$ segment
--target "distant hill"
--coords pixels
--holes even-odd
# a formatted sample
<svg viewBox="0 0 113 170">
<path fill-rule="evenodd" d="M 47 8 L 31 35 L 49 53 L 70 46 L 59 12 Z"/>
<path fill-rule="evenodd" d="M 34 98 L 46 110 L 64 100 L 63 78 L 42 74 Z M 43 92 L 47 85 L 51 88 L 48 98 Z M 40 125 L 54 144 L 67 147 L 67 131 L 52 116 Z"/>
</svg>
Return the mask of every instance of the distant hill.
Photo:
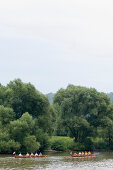
<svg viewBox="0 0 113 170">
<path fill-rule="evenodd" d="M 54 95 L 56 94 L 53 93 L 49 93 L 45 95 L 47 96 L 50 103 L 51 104 L 52 104 Z"/>
<path fill-rule="evenodd" d="M 113 102 L 113 92 L 109 92 L 111 93 L 107 93 L 107 94 L 110 98 L 111 102 Z"/>
</svg>

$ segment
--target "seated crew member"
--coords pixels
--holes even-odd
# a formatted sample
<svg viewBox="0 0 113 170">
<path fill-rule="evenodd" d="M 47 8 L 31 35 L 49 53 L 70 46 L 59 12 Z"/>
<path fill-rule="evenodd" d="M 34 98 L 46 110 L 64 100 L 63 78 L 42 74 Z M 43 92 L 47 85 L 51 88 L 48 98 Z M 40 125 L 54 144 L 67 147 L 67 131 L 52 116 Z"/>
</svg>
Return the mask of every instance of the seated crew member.
<svg viewBox="0 0 113 170">
<path fill-rule="evenodd" d="M 91 155 L 91 152 L 89 150 L 88 155 Z"/>
<path fill-rule="evenodd" d="M 32 152 L 30 156 L 34 156 L 34 154 Z"/>
<path fill-rule="evenodd" d="M 38 153 L 36 151 L 35 156 L 38 156 Z"/>
<path fill-rule="evenodd" d="M 26 156 L 29 156 L 29 153 L 27 152 Z"/>
<path fill-rule="evenodd" d="M 79 152 L 79 156 L 81 156 L 81 152 Z"/>
<path fill-rule="evenodd" d="M 18 156 L 22 156 L 21 152 Z"/>
<path fill-rule="evenodd" d="M 87 156 L 87 152 L 85 152 L 85 156 Z"/>
<path fill-rule="evenodd" d="M 83 157 L 84 153 L 84 152 L 81 153 Z"/>
<path fill-rule="evenodd" d="M 39 156 L 42 156 L 42 153 L 40 151 Z"/>
<path fill-rule="evenodd" d="M 74 153 L 74 156 L 77 156 L 77 153 Z"/>
</svg>

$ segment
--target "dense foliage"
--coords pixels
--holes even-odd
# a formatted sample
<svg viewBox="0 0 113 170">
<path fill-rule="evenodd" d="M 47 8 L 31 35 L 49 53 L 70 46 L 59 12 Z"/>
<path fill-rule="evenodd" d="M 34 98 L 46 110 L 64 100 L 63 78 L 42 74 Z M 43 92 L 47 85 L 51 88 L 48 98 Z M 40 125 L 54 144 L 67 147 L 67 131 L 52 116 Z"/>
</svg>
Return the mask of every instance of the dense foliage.
<svg viewBox="0 0 113 170">
<path fill-rule="evenodd" d="M 56 131 L 57 135 L 64 135 L 62 134 L 69 136 L 74 137 L 75 143 L 83 144 L 87 149 L 94 149 L 95 146 L 93 140 L 97 137 L 101 139 L 105 142 L 106 146 L 106 149 L 112 149 L 113 143 L 113 105 L 110 101 L 109 97 L 106 94 L 98 92 L 95 90 L 96 89 L 77 86 L 70 85 L 65 89 L 61 89 L 55 94 L 54 99 L 54 106 L 58 115 L 58 122 L 57 126 L 58 126 Z M 58 128 L 59 126 L 59 119 L 60 121 L 60 129 Z"/>
<path fill-rule="evenodd" d="M 38 150 L 42 150 L 46 149 L 49 145 L 49 137 L 52 133 L 53 129 L 52 127 L 53 121 L 52 123 L 54 113 L 52 112 L 54 111 L 50 105 L 48 100 L 46 96 L 37 91 L 34 86 L 29 83 L 24 83 L 19 79 L 12 81 L 5 87 L 1 85 L 0 86 L 0 139 L 0 152 L 3 153 L 9 153 L 15 151 L 30 152 L 34 152 Z"/>
<path fill-rule="evenodd" d="M 63 151 L 68 149 L 71 150 L 82 150 L 105 149 L 113 149 L 113 104 L 110 99 L 106 94 L 102 93 L 96 91 L 96 89 L 70 85 L 65 89 L 61 89 L 54 95 L 53 99 L 53 104 L 49 104 L 48 97 L 37 91 L 33 85 L 29 83 L 24 83 L 19 79 L 9 82 L 8 86 L 2 86 L 0 83 L 0 148 L 0 153 L 12 153 L 13 151 L 20 152 L 33 152 L 48 149 L 46 148 Z"/>
</svg>

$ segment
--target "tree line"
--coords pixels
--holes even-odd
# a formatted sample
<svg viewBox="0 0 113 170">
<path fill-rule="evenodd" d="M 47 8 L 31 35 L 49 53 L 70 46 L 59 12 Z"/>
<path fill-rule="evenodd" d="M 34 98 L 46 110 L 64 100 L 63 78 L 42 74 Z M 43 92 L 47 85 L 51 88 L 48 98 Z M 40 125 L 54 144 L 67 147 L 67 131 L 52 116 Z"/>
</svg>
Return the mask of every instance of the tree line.
<svg viewBox="0 0 113 170">
<path fill-rule="evenodd" d="M 65 89 L 61 89 L 54 95 L 52 104 L 49 103 L 47 96 L 41 93 L 30 83 L 25 83 L 18 79 L 13 80 L 15 81 L 10 81 L 6 86 L 0 85 L 0 149 L 0 153 L 12 153 L 13 151 L 30 152 L 34 152 L 40 150 L 45 150 L 49 148 L 54 148 L 53 146 L 57 147 L 56 144 L 60 145 L 65 142 L 62 140 L 54 142 L 54 145 L 51 141 L 51 136 L 68 136 L 74 139 L 74 145 L 70 148 L 74 149 L 76 148 L 84 150 L 103 149 L 113 149 L 113 104 L 108 96 L 104 93 L 99 93 L 96 89 L 92 88 L 88 88 L 79 86 L 70 85 Z"/>
</svg>

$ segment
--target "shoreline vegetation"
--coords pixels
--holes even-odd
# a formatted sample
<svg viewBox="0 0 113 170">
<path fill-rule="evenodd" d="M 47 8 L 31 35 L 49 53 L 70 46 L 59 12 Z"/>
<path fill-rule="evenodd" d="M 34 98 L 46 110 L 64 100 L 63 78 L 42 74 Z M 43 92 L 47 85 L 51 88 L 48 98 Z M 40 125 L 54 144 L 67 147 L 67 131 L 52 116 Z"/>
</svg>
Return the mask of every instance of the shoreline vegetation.
<svg viewBox="0 0 113 170">
<path fill-rule="evenodd" d="M 113 150 L 113 102 L 111 102 L 109 96 L 102 92 L 102 93 L 93 88 L 89 88 L 78 86 L 70 85 L 65 89 L 60 89 L 52 96 L 51 105 L 47 96 L 41 93 L 30 83 L 25 83 L 18 79 L 13 80 L 15 81 L 10 81 L 6 86 L 0 85 L 0 150 L 0 154 L 11 154 L 15 151 L 17 153 L 21 152 L 24 153 L 28 152 L 31 153 L 49 151 L 54 152 L 73 151 L 106 151 Z"/>
</svg>

